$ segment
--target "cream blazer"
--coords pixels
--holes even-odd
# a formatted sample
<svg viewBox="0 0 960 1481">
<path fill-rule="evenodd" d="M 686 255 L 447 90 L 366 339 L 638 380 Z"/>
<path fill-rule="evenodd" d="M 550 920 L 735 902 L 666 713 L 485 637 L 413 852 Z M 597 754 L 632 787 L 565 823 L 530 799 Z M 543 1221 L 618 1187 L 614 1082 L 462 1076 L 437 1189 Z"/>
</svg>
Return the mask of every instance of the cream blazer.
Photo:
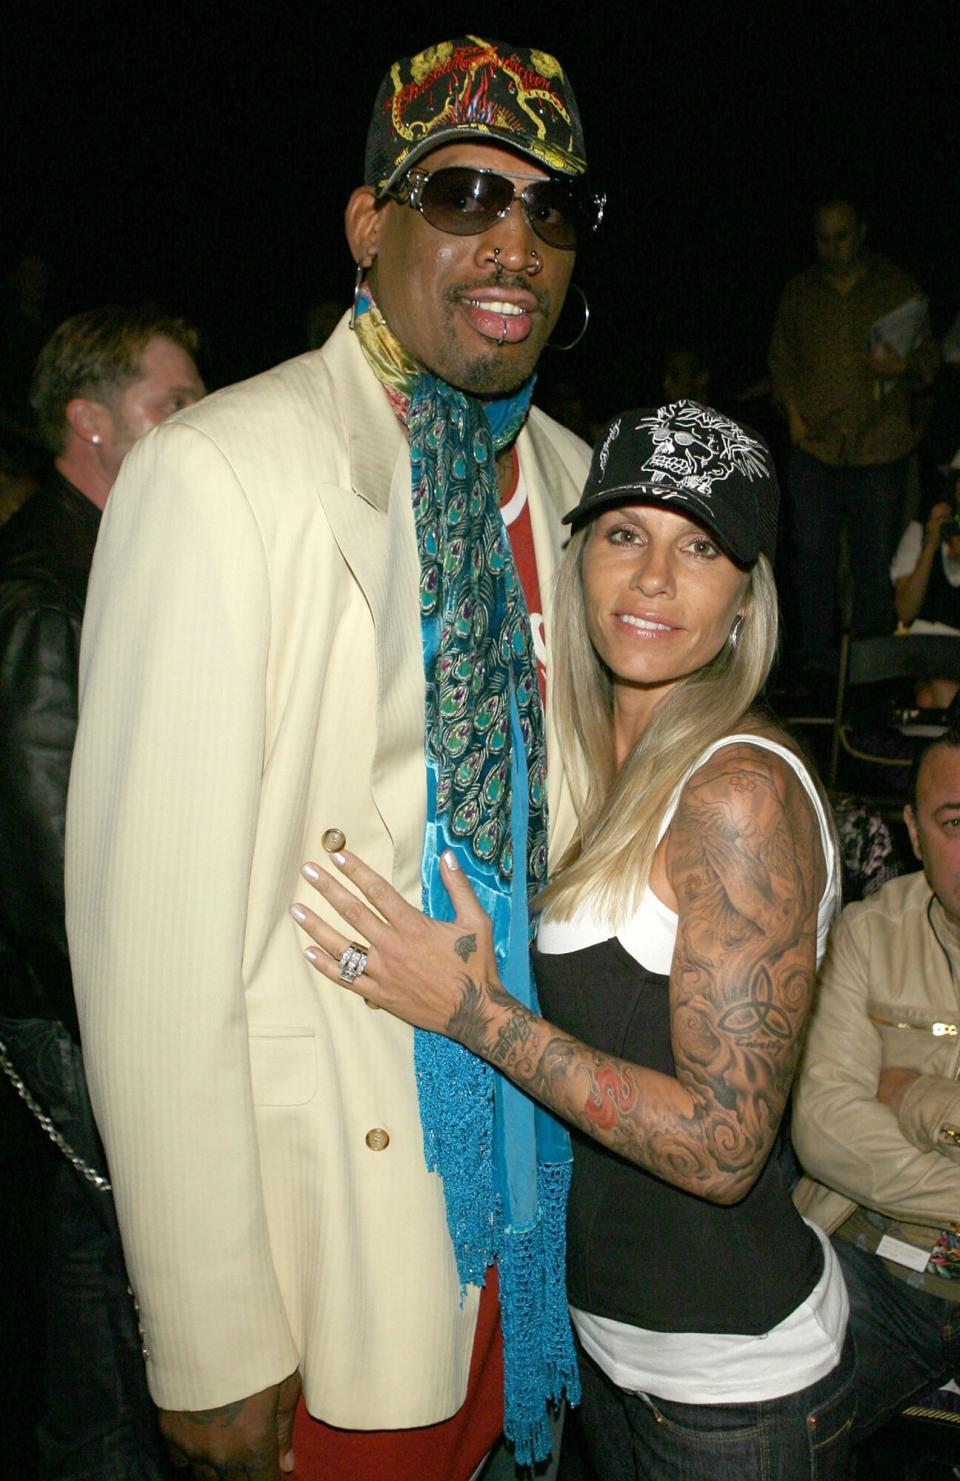
<svg viewBox="0 0 960 1481">
<path fill-rule="evenodd" d="M 81 655 L 81 711 L 68 806 L 67 899 L 69 937 L 91 1094 L 107 1148 L 130 1275 L 140 1308 L 151 1393 L 163 1408 L 209 1408 L 259 1390 L 301 1366 L 309 1411 L 340 1427 L 421 1426 L 450 1416 L 464 1400 L 477 1304 L 475 1289 L 461 1299 L 439 1181 L 425 1166 L 408 1026 L 327 983 L 308 964 L 288 907 L 296 897 L 319 903 L 298 873 L 304 859 L 322 859 L 321 833 L 335 824 L 360 854 L 417 904 L 424 819 L 424 693 L 408 451 L 402 431 L 344 321 L 324 348 L 212 396 L 144 438 L 129 455 L 108 503 L 92 572 Z M 584 444 L 536 411 L 517 443 L 530 503 L 542 594 L 548 604 L 562 533 L 559 517 L 577 501 L 588 461 Z M 554 834 L 569 805 L 556 764 L 550 782 Z"/>
</svg>

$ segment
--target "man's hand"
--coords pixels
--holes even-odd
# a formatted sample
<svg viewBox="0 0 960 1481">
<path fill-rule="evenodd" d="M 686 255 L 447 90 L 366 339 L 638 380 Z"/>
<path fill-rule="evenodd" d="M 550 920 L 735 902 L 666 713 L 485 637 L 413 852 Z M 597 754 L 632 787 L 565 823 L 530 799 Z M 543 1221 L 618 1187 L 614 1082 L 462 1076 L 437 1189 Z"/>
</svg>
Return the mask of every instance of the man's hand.
<svg viewBox="0 0 960 1481">
<path fill-rule="evenodd" d="M 877 1100 L 891 1109 L 895 1115 L 899 1115 L 903 1099 L 907 1091 L 918 1077 L 918 1071 L 897 1067 L 885 1067 L 880 1074 L 877 1091 Z"/>
<path fill-rule="evenodd" d="M 292 1440 L 294 1416 L 301 1389 L 300 1373 L 296 1370 L 285 1381 L 246 1398 L 213 1409 L 197 1411 L 159 1411 L 159 1420 L 174 1466 L 189 1473 L 197 1481 L 279 1481 L 294 1470 Z"/>
<path fill-rule="evenodd" d="M 866 360 L 873 374 L 882 379 L 897 379 L 906 375 L 908 369 L 906 360 L 890 345 L 884 341 L 878 341 L 866 354 Z"/>
</svg>

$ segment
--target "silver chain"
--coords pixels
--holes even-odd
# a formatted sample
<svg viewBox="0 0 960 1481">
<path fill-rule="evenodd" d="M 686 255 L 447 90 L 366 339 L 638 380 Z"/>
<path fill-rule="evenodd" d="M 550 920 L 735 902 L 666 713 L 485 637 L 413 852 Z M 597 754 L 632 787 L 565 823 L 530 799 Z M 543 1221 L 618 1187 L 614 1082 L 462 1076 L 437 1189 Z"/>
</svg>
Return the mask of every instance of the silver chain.
<svg viewBox="0 0 960 1481">
<path fill-rule="evenodd" d="M 0 1068 L 45 1133 L 79 1173 L 100 1192 L 111 1192 L 111 1182 L 84 1161 L 74 1150 L 56 1127 L 50 1116 L 44 1112 L 20 1076 L 9 1057 L 6 1044 L 0 1039 Z"/>
</svg>

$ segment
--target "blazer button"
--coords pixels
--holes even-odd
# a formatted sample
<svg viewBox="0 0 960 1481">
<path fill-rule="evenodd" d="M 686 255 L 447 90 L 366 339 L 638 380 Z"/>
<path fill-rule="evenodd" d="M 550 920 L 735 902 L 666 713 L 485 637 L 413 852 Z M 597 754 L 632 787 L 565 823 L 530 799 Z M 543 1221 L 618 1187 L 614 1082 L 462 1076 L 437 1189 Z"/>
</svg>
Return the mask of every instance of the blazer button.
<svg viewBox="0 0 960 1481">
<path fill-rule="evenodd" d="M 373 1128 L 366 1133 L 365 1142 L 369 1149 L 378 1152 L 386 1149 L 390 1142 L 390 1137 L 387 1131 L 382 1128 Z"/>
</svg>

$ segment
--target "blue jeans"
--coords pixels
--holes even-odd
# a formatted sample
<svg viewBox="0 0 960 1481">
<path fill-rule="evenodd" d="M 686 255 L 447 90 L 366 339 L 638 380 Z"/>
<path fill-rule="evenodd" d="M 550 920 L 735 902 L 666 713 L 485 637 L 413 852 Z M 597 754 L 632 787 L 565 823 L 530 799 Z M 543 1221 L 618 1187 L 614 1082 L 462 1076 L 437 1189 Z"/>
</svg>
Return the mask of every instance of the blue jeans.
<svg viewBox="0 0 960 1481">
<path fill-rule="evenodd" d="M 858 1353 L 857 1393 L 859 1410 L 854 1439 L 860 1441 L 916 1399 L 960 1374 L 960 1302 L 933 1296 L 890 1274 L 878 1256 L 839 1237 L 831 1240 L 841 1262 L 850 1300 L 850 1318 Z"/>
<path fill-rule="evenodd" d="M 853 608 L 851 630 L 855 637 L 886 635 L 893 631 L 895 619 L 889 567 L 901 532 L 908 460 L 858 467 L 829 465 L 795 447 L 791 454 L 787 484 L 790 542 L 795 583 L 798 630 L 794 641 L 802 661 L 811 662 L 833 646 L 836 604 L 836 578 L 842 530 L 846 527 L 853 584 Z"/>
<path fill-rule="evenodd" d="M 629 1393 L 615 1386 L 581 1350 L 580 1363 L 583 1390 L 582 1429 L 596 1475 L 606 1481 L 842 1481 L 846 1474 L 855 1409 L 853 1338 L 848 1334 L 840 1362 L 832 1372 L 806 1389 L 774 1400 L 743 1404 L 689 1404 Z"/>
<path fill-rule="evenodd" d="M 59 1152 L 49 1187 L 49 1239 L 43 1254 L 43 1402 L 37 1426 L 38 1481 L 166 1481 L 173 1475 L 158 1428 L 155 1409 L 149 1397 L 135 1311 L 131 1300 L 112 1196 L 93 1187 Z M 99 1172 L 105 1172 L 105 1159 L 89 1101 L 80 1050 L 60 1023 L 43 1020 L 0 1018 L 0 1034 L 21 1077 L 76 1153 Z M 36 1217 L 35 1210 L 25 1206 L 18 1212 L 28 1230 Z M 39 1126 L 33 1127 L 37 1138 L 45 1136 Z"/>
</svg>

